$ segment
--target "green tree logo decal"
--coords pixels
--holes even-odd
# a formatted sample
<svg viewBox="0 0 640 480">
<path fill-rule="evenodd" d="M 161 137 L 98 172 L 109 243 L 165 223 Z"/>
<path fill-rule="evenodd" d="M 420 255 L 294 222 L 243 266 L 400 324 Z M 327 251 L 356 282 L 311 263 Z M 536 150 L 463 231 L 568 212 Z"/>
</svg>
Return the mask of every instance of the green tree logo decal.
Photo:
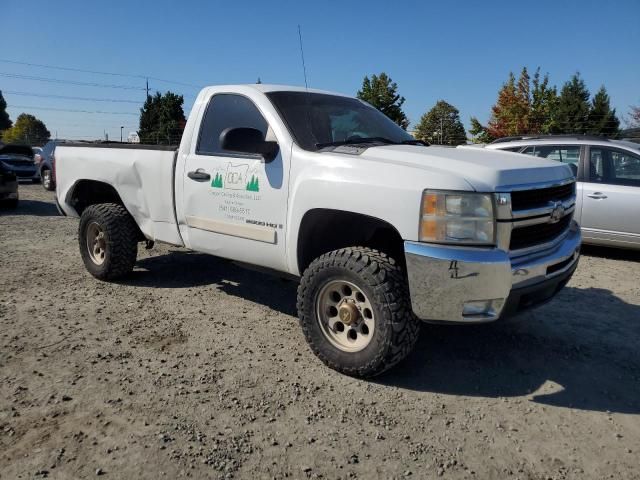
<svg viewBox="0 0 640 480">
<path fill-rule="evenodd" d="M 247 183 L 246 190 L 248 191 L 259 192 L 259 183 L 258 178 L 254 175 L 253 174 L 251 180 Z"/>
<path fill-rule="evenodd" d="M 216 188 L 223 188 L 223 176 L 218 173 L 217 172 L 214 178 L 211 183 L 211 187 Z"/>
</svg>

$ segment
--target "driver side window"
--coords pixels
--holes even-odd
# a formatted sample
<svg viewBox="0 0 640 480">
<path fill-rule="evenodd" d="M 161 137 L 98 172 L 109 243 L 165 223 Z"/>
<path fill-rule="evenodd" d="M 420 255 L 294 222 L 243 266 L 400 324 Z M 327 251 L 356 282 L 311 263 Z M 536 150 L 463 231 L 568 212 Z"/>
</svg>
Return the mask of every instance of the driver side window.
<svg viewBox="0 0 640 480">
<path fill-rule="evenodd" d="M 258 129 L 266 137 L 268 126 L 267 122 L 251 100 L 243 96 L 235 94 L 216 94 L 210 100 L 203 118 L 200 129 L 196 153 L 200 155 L 241 156 L 255 156 L 257 155 L 240 154 L 222 149 L 220 145 L 220 135 L 226 128 L 237 128 L 244 127 Z"/>
</svg>

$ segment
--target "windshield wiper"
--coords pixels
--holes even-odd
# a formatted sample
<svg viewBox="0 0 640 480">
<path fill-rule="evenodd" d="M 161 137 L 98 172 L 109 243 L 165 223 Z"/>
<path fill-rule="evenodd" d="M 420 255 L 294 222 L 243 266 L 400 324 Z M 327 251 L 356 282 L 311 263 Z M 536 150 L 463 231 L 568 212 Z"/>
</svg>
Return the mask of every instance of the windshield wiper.
<svg viewBox="0 0 640 480">
<path fill-rule="evenodd" d="M 352 145 L 363 144 L 377 143 L 390 144 L 399 144 L 394 141 L 384 137 L 359 137 L 357 138 L 352 138 L 341 141 L 330 142 L 322 143 L 316 143 L 316 147 L 320 149 L 333 146 Z"/>
<path fill-rule="evenodd" d="M 392 140 L 384 137 L 361 137 L 359 138 L 352 138 L 341 141 L 322 143 L 316 143 L 316 147 L 319 149 L 335 146 L 364 144 L 381 143 L 387 145 L 410 145 L 429 146 L 429 144 L 420 140 L 412 139 L 414 140 L 405 140 L 398 142 Z"/>
</svg>

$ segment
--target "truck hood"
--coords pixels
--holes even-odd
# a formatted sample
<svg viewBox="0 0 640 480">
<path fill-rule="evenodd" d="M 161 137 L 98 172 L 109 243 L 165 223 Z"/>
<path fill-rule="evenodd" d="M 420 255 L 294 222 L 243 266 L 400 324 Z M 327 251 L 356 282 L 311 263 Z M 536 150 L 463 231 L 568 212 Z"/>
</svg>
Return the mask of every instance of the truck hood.
<svg viewBox="0 0 640 480">
<path fill-rule="evenodd" d="M 499 191 L 503 187 L 523 184 L 555 182 L 573 177 L 571 169 L 567 165 L 554 161 L 510 152 L 473 148 L 427 147 L 407 145 L 389 145 L 370 148 L 358 155 L 362 160 L 395 164 L 415 169 L 452 175 L 458 178 L 463 177 L 475 191 L 486 192 Z"/>
</svg>

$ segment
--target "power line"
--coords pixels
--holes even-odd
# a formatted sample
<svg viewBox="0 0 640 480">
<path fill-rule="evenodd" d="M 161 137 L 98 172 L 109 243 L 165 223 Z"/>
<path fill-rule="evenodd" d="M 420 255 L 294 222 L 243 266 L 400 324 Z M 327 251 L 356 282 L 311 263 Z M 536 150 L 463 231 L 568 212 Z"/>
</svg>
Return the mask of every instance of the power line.
<svg viewBox="0 0 640 480">
<path fill-rule="evenodd" d="M 25 92 L 18 91 L 4 90 L 3 92 L 8 94 L 26 96 L 45 98 L 50 98 L 70 100 L 92 101 L 99 102 L 126 103 L 137 104 L 141 104 L 144 102 L 133 100 L 126 100 L 103 98 L 84 97 L 66 96 L 46 94 L 41 94 Z"/>
<path fill-rule="evenodd" d="M 141 75 L 120 73 L 100 71 L 90 70 L 77 68 L 34 63 L 16 61 L 5 59 L 0 59 L 0 62 L 5 63 L 28 66 L 42 68 L 46 68 L 58 70 L 69 71 L 102 75 L 125 77 L 143 79 L 149 79 L 161 82 L 185 86 L 199 89 L 201 86 L 187 83 L 163 79 L 156 77 Z"/>
<path fill-rule="evenodd" d="M 84 82 L 52 78 L 17 74 L 0 72 L 0 76 L 5 77 L 39 81 L 52 83 L 65 84 L 106 88 L 124 89 L 131 90 L 138 90 L 145 91 L 145 88 L 125 85 L 105 84 L 89 82 Z"/>
<path fill-rule="evenodd" d="M 65 109 L 45 107 L 18 105 L 11 104 L 7 106 L 10 108 L 21 108 L 35 110 L 46 110 L 51 111 L 70 112 L 79 113 L 102 114 L 127 115 L 132 115 L 136 116 L 140 113 L 126 112 L 116 112 L 98 111 L 94 111 L 71 109 Z"/>
</svg>

